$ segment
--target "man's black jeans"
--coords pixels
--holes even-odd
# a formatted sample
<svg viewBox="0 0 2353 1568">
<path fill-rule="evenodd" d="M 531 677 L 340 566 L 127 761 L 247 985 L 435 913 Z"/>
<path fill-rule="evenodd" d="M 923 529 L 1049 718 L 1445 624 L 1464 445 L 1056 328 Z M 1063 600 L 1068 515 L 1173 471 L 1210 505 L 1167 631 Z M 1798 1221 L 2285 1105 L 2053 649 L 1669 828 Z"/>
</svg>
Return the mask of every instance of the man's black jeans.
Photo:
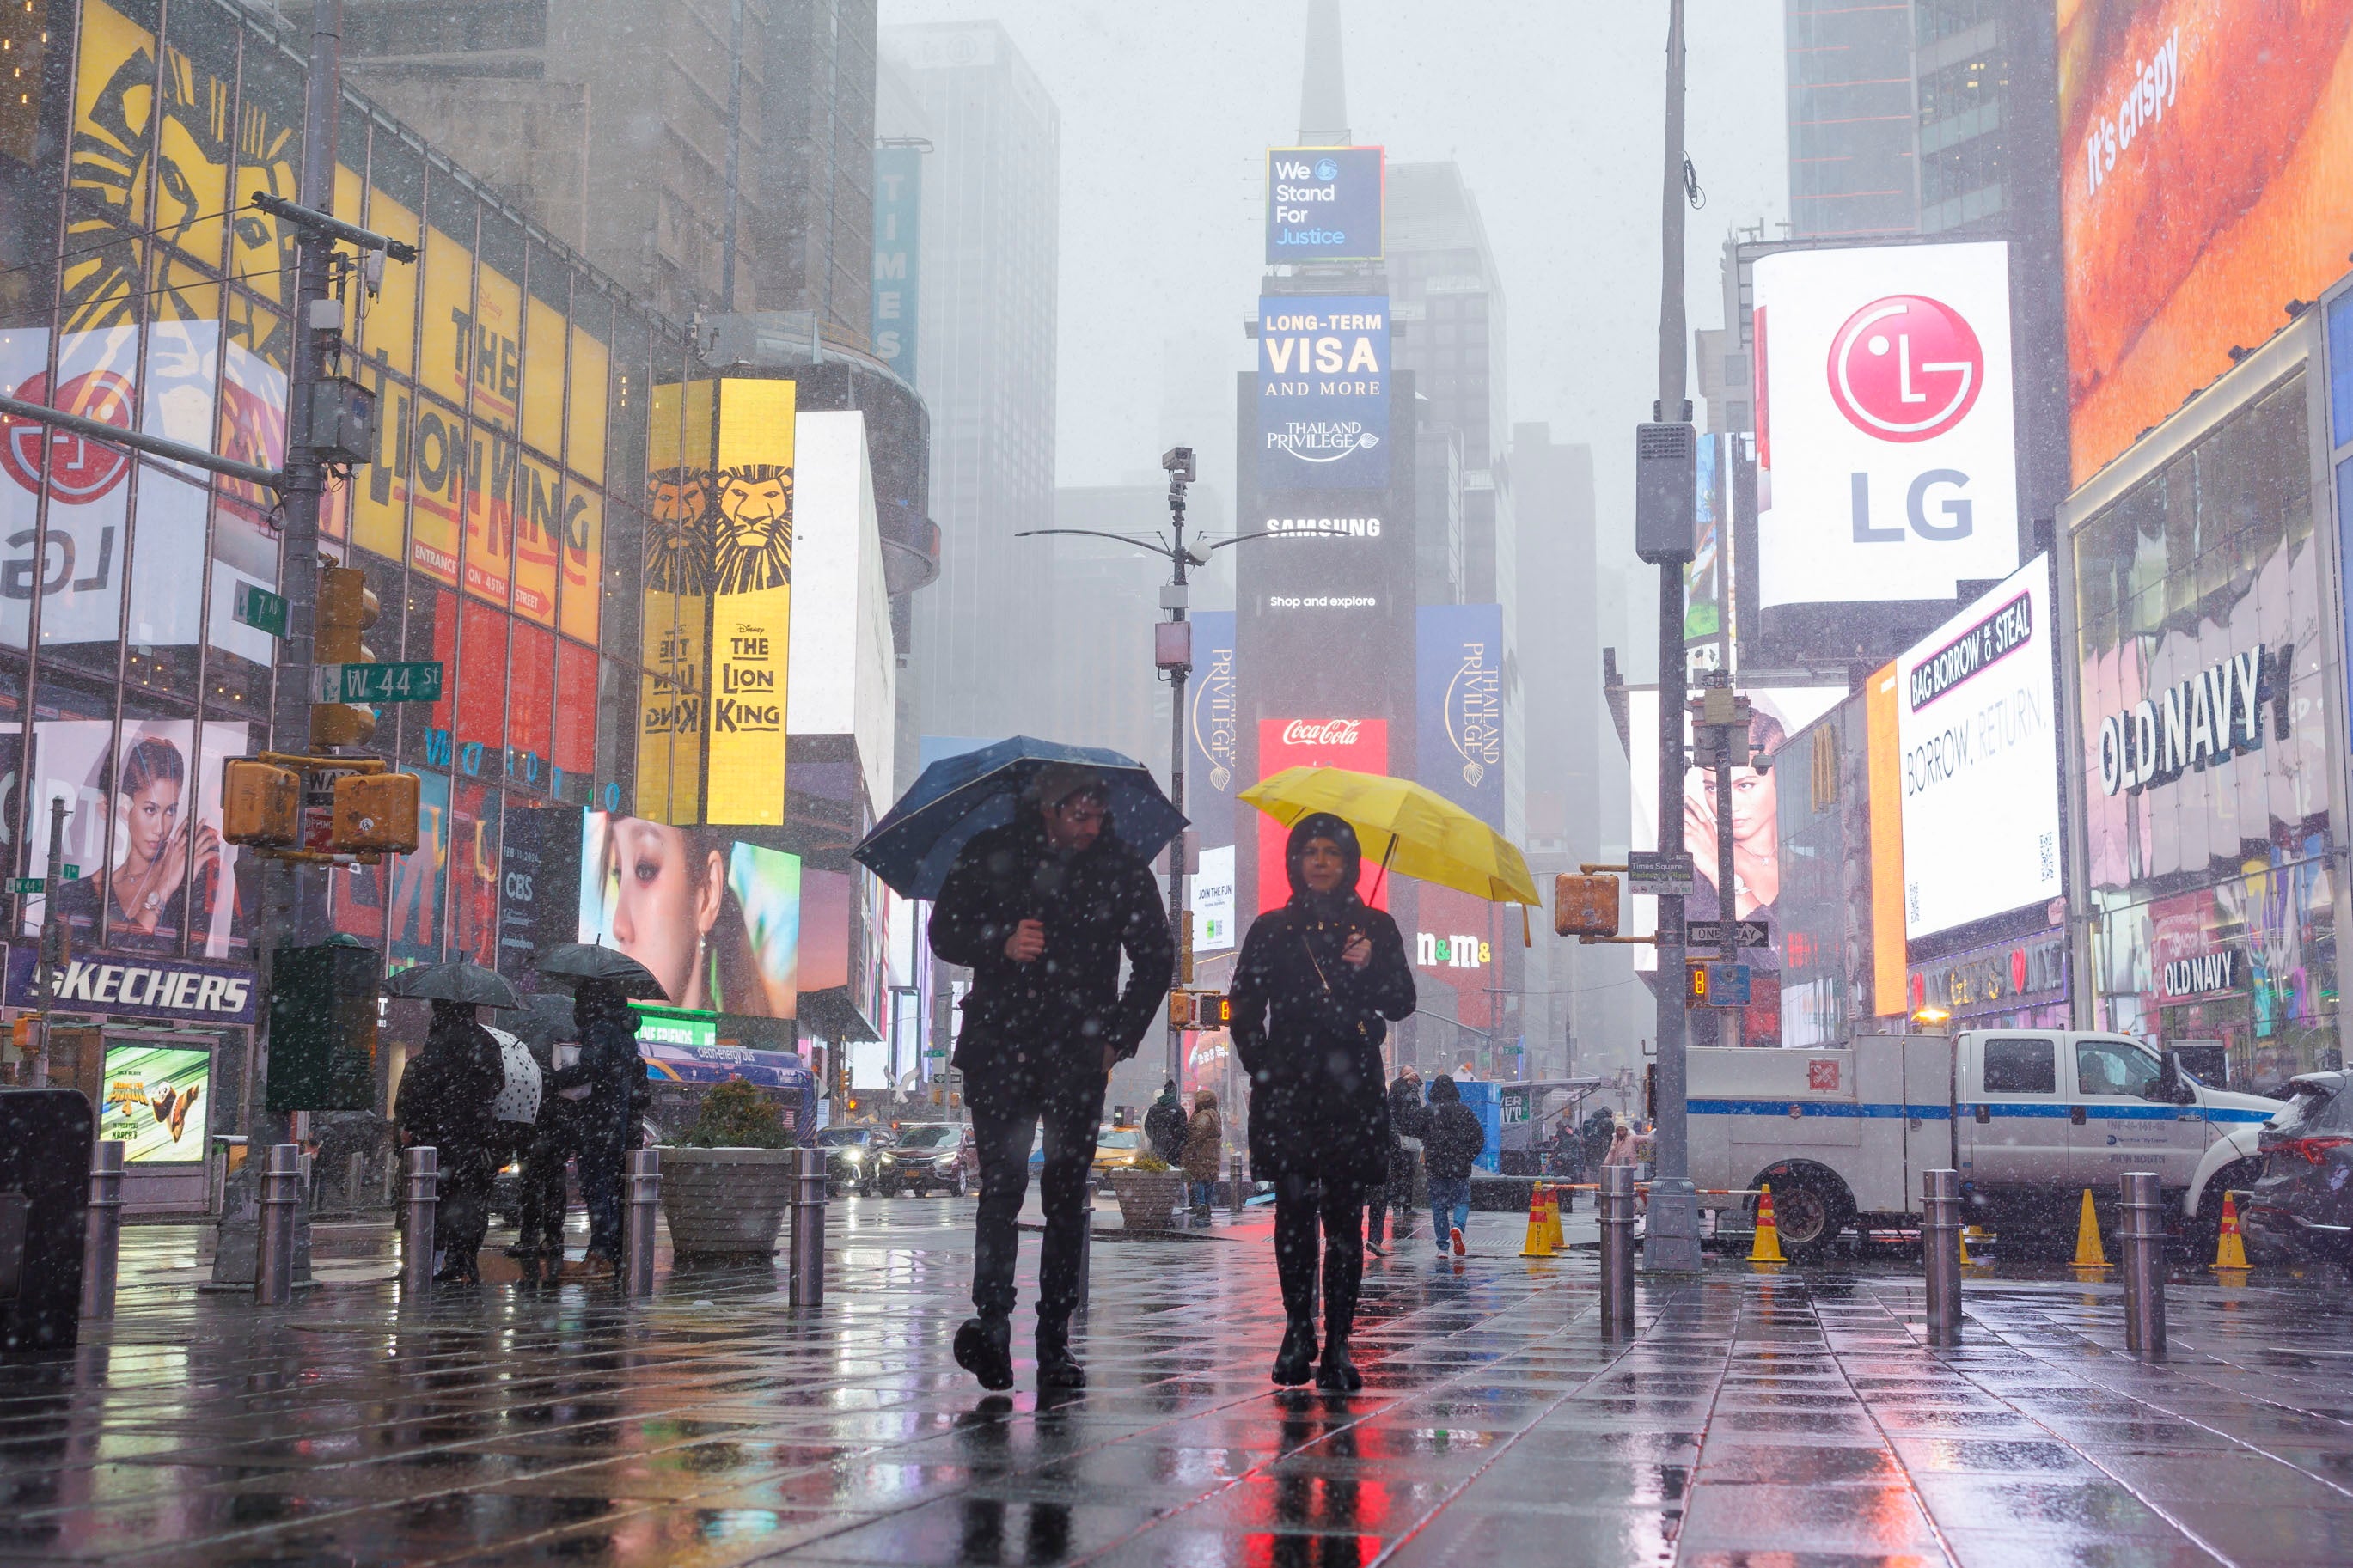
<svg viewBox="0 0 2353 1568">
<path fill-rule="evenodd" d="M 1096 1076 L 1084 1085 L 1061 1084 L 1043 1094 L 1026 1089 L 1000 1089 L 970 1101 L 981 1168 L 973 1293 L 974 1304 L 983 1317 L 1009 1317 L 1017 1300 L 1014 1277 L 1018 1244 L 1018 1219 L 1027 1190 L 1030 1152 L 1041 1128 L 1043 1162 L 1039 1181 L 1044 1223 L 1038 1315 L 1040 1324 L 1060 1330 L 1077 1305 L 1080 1260 L 1089 1222 L 1088 1186 L 1097 1140 L 1106 1081 Z"/>
</svg>

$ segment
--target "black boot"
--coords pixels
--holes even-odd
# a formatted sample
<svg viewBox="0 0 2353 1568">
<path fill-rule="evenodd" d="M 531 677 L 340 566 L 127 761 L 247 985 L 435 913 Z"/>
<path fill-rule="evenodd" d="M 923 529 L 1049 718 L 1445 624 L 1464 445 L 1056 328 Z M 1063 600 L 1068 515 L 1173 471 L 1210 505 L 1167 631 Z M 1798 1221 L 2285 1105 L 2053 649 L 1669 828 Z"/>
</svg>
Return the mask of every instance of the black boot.
<svg viewBox="0 0 2353 1568">
<path fill-rule="evenodd" d="M 1072 1355 L 1070 1348 L 1067 1323 L 1052 1324 L 1041 1320 L 1037 1331 L 1038 1384 L 1041 1390 L 1077 1390 L 1085 1388 L 1087 1381 L 1084 1370 Z"/>
<path fill-rule="evenodd" d="M 991 1315 L 967 1319 L 957 1330 L 952 1350 L 957 1364 L 973 1373 L 987 1391 L 1000 1392 L 1010 1388 L 1014 1383 L 1008 1318 Z"/>
<path fill-rule="evenodd" d="M 1309 1382 L 1311 1364 L 1316 1356 L 1317 1343 L 1312 1320 L 1303 1315 L 1293 1315 L 1289 1320 L 1285 1334 L 1271 1371 L 1271 1381 L 1282 1386 L 1298 1386 Z"/>
<path fill-rule="evenodd" d="M 1319 1389 L 1335 1392 L 1356 1392 L 1363 1387 L 1363 1375 L 1349 1358 L 1346 1334 L 1335 1333 L 1327 1336 L 1321 1360 L 1315 1371 L 1314 1383 Z"/>
</svg>

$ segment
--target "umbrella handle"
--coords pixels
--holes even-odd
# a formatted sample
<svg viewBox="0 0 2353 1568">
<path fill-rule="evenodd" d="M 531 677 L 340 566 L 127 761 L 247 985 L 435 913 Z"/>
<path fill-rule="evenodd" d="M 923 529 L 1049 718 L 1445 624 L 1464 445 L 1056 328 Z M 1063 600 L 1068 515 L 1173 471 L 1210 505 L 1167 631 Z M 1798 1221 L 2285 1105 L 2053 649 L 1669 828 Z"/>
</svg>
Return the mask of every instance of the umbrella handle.
<svg viewBox="0 0 2353 1568">
<path fill-rule="evenodd" d="M 1365 901 L 1370 906 L 1377 897 L 1398 842 L 1397 835 L 1392 834 L 1389 843 L 1385 852 L 1370 894 Z"/>
</svg>

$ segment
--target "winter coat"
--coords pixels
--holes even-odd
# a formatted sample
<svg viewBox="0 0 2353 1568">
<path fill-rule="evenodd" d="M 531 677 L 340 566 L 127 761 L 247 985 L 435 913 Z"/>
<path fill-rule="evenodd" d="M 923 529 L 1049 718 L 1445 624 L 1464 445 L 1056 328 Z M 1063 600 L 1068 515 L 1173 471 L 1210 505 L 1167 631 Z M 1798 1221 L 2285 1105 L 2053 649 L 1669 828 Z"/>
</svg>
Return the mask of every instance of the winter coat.
<svg viewBox="0 0 2353 1568">
<path fill-rule="evenodd" d="M 1172 1091 L 1164 1093 L 1146 1112 L 1144 1123 L 1144 1135 L 1152 1152 L 1164 1162 L 1172 1165 L 1180 1162 L 1186 1143 L 1187 1124 L 1185 1113 Z"/>
<path fill-rule="evenodd" d="M 631 1146 L 637 1142 L 637 1122 L 644 1105 L 650 1102 L 650 1086 L 637 1046 L 638 1015 L 618 999 L 604 1005 L 590 998 L 585 986 L 575 1011 L 580 1025 L 580 1058 L 574 1066 L 557 1070 L 554 1079 L 557 1090 L 586 1086 L 590 1091 L 586 1100 L 578 1102 L 575 1131 L 583 1145 Z"/>
<path fill-rule="evenodd" d="M 1259 916 L 1245 937 L 1230 988 L 1233 1050 L 1251 1080 L 1249 1132 L 1252 1175 L 1263 1180 L 1289 1174 L 1345 1178 L 1377 1185 L 1386 1180 L 1392 1139 L 1381 1047 L 1388 1019 L 1403 1019 L 1416 1007 L 1414 982 L 1397 924 L 1387 913 L 1366 906 L 1355 894 L 1357 858 L 1354 833 L 1336 819 L 1317 814 L 1294 826 L 1286 859 L 1293 892 L 1290 903 Z M 1316 897 L 1307 889 L 1299 864 L 1307 841 L 1320 836 L 1339 841 L 1348 862 L 1338 893 Z M 1360 970 L 1341 955 L 1355 933 L 1369 937 L 1373 954 Z"/>
<path fill-rule="evenodd" d="M 1424 1141 L 1424 1159 L 1430 1180 L 1467 1180 L 1485 1143 L 1484 1130 L 1476 1113 L 1456 1100 L 1431 1104 Z"/>
<path fill-rule="evenodd" d="M 938 958 L 974 972 L 952 1064 L 966 1075 L 968 1101 L 983 1105 L 1005 1094 L 1042 1094 L 1069 1087 L 1101 1091 L 1105 1046 L 1122 1059 L 1133 1056 L 1156 1016 L 1174 974 L 1175 949 L 1166 909 L 1146 861 L 1105 830 L 1087 850 L 1065 855 L 1049 845 L 1039 816 L 1027 808 L 1016 822 L 978 834 L 959 853 L 932 912 L 928 941 Z M 1043 922 L 1046 946 L 1040 957 L 1024 964 L 1007 957 L 1004 945 L 1024 919 Z M 1118 984 L 1123 949 L 1131 967 L 1124 991 Z"/>
<path fill-rule="evenodd" d="M 1399 1138 L 1421 1138 L 1427 1113 L 1420 1087 L 1401 1075 L 1388 1086 L 1388 1095 L 1393 1143 Z"/>
<path fill-rule="evenodd" d="M 1220 1115 L 1213 1104 L 1198 1108 L 1186 1125 L 1180 1163 L 1187 1177 L 1194 1182 L 1211 1182 L 1219 1178 L 1222 1152 Z"/>
<path fill-rule="evenodd" d="M 486 1149 L 500 1138 L 492 1107 L 504 1081 L 500 1047 L 488 1030 L 469 1020 L 437 1015 L 424 1047 L 404 1068 L 396 1101 L 395 1121 L 406 1143 L 448 1151 Z"/>
</svg>

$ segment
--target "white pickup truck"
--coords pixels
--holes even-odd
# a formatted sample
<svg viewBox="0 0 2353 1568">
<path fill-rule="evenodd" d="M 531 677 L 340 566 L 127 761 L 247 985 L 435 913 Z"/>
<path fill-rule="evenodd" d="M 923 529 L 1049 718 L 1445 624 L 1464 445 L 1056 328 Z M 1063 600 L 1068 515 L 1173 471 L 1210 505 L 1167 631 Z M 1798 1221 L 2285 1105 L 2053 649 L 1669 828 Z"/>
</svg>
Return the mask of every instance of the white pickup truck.
<svg viewBox="0 0 2353 1568">
<path fill-rule="evenodd" d="M 2013 1029 L 1941 1036 L 1866 1036 L 1826 1049 L 1693 1048 L 1688 1053 L 1689 1158 L 1694 1184 L 1704 1190 L 1772 1188 L 1781 1244 L 1794 1258 L 1821 1252 L 1850 1225 L 1897 1227 L 1921 1213 L 1921 1172 L 1946 1167 L 1959 1172 L 1970 1223 L 2022 1225 L 2061 1239 L 2073 1236 L 2082 1190 L 2091 1188 L 2105 1222 L 2126 1170 L 2157 1170 L 2186 1237 L 2210 1253 L 2225 1187 L 2251 1187 L 2257 1173 L 2256 1133 L 2280 1102 L 2203 1085 L 2172 1058 L 2126 1036 Z M 1753 1212 L 1753 1197 L 1703 1194 L 1701 1207 Z"/>
</svg>

